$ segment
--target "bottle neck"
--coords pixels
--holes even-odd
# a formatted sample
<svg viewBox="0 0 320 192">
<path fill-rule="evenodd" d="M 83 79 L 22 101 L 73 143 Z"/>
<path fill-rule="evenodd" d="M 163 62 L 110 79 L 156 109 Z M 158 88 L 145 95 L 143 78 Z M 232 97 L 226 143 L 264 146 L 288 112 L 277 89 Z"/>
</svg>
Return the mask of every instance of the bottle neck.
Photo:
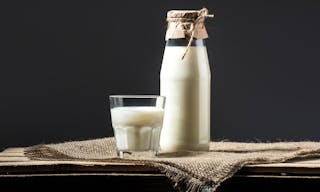
<svg viewBox="0 0 320 192">
<path fill-rule="evenodd" d="M 166 46 L 187 46 L 189 41 L 186 39 L 169 39 L 168 41 L 167 39 Z M 205 40 L 203 39 L 196 39 L 192 40 L 190 47 L 191 46 L 206 46 L 205 44 Z"/>
</svg>

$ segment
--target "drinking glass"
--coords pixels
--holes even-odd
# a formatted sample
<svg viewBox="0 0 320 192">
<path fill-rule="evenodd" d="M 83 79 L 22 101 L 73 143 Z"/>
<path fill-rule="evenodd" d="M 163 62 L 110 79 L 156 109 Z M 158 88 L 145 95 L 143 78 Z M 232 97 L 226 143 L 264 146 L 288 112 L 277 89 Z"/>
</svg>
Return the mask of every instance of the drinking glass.
<svg viewBox="0 0 320 192">
<path fill-rule="evenodd" d="M 117 151 L 117 156 L 123 158 L 125 154 L 132 155 L 137 155 L 142 157 L 146 155 L 150 155 L 153 157 L 157 156 L 159 149 L 159 141 L 162 127 L 165 102 L 165 97 L 156 95 L 109 95 L 110 103 L 111 119 L 116 141 Z"/>
</svg>

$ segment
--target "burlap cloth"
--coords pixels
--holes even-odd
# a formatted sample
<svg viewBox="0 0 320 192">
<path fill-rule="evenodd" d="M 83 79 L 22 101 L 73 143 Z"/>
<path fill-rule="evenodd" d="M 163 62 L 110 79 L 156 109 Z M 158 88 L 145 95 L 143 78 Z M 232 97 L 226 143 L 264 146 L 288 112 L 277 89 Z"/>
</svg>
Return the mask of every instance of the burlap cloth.
<svg viewBox="0 0 320 192">
<path fill-rule="evenodd" d="M 112 162 L 117 161 L 136 161 L 144 163 L 148 166 L 156 167 L 168 177 L 173 183 L 176 189 L 183 191 L 215 191 L 222 182 L 231 177 L 244 165 L 253 164 L 281 162 L 295 158 L 303 158 L 320 157 L 320 143 L 316 142 L 289 142 L 267 143 L 248 143 L 226 142 L 211 142 L 209 152 L 186 152 L 178 154 L 160 154 L 158 158 L 135 157 L 132 159 L 120 159 L 116 157 L 116 150 L 114 138 L 102 138 L 92 140 L 68 142 L 58 144 L 40 145 L 29 147 L 25 149 L 25 155 L 31 159 L 36 160 L 79 160 Z"/>
</svg>

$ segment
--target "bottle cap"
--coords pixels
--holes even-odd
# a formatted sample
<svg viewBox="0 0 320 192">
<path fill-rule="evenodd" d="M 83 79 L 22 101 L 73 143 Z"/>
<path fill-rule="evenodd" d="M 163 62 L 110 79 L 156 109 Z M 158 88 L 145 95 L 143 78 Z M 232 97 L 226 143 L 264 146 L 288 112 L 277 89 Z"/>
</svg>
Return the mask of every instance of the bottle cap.
<svg viewBox="0 0 320 192">
<path fill-rule="evenodd" d="M 213 17 L 213 15 L 209 15 L 207 10 L 208 9 L 204 8 L 200 10 L 172 10 L 167 12 L 167 17 L 168 25 L 165 39 L 167 40 L 172 39 L 179 39 L 184 38 L 188 40 L 195 38 L 196 39 L 203 39 L 208 38 L 208 35 L 205 27 L 204 22 L 207 17 Z"/>
</svg>

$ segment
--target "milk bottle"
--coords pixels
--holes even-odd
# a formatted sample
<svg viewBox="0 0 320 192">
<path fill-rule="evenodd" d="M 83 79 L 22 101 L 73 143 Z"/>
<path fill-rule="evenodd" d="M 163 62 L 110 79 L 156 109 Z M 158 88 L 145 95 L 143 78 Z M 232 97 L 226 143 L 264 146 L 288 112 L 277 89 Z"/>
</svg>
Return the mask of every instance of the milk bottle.
<svg viewBox="0 0 320 192">
<path fill-rule="evenodd" d="M 163 152 L 173 152 L 189 150 L 208 150 L 210 139 L 210 91 L 211 75 L 206 46 L 204 40 L 208 36 L 204 24 L 205 18 L 213 15 L 208 15 L 208 10 L 204 8 L 200 10 L 172 10 L 167 13 L 168 28 L 166 35 L 166 46 L 164 52 L 160 75 L 160 94 L 166 97 L 166 106 L 164 115 L 163 126 L 160 138 L 160 150 Z"/>
</svg>

